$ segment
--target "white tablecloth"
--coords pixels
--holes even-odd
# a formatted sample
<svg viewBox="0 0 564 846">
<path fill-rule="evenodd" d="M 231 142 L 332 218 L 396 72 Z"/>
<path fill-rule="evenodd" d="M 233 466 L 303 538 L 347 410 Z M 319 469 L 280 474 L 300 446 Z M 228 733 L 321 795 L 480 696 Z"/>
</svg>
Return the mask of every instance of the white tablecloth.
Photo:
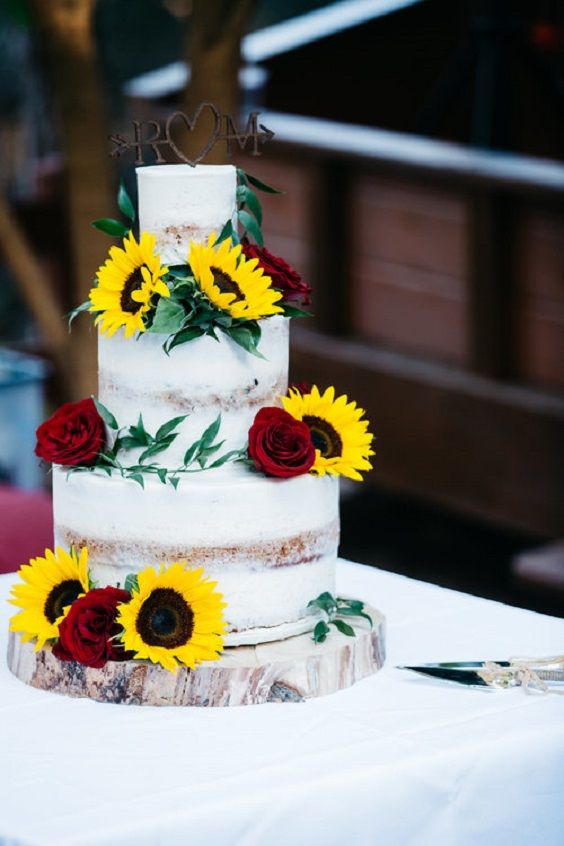
<svg viewBox="0 0 564 846">
<path fill-rule="evenodd" d="M 22 846 L 107 844 L 111 846 L 230 846 L 312 846 L 389 846 L 438 844 L 447 846 L 562 845 L 564 841 L 564 696 L 526 694 L 521 690 L 485 691 L 440 684 L 394 669 L 394 664 L 453 659 L 504 658 L 512 654 L 550 655 L 564 652 L 564 622 L 350 563 L 339 562 L 339 592 L 367 600 L 384 611 L 388 619 L 388 661 L 383 671 L 336 695 L 303 703 L 214 709 L 119 706 L 65 698 L 26 687 L 10 674 L 2 658 L 0 669 L 0 843 Z M 0 576 L 0 655 L 4 655 L 9 606 L 4 603 L 12 577 Z"/>
</svg>

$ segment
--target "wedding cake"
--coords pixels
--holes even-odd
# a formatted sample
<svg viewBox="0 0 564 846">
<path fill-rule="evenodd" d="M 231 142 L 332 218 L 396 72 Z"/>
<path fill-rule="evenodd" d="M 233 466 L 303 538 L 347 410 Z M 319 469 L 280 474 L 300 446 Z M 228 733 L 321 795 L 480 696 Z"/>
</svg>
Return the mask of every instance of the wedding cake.
<svg viewBox="0 0 564 846">
<path fill-rule="evenodd" d="M 53 463 L 54 550 L 20 568 L 22 583 L 14 587 L 12 601 L 19 609 L 10 626 L 38 650 L 51 648 L 58 659 L 100 668 L 109 661 L 148 660 L 171 670 L 215 660 L 225 647 L 274 641 L 314 630 L 314 640 L 324 642 L 329 629 L 324 621 L 362 613 L 362 604 L 333 599 L 339 535 L 339 475 L 360 479 L 360 472 L 370 469 L 371 439 L 362 409 L 330 387 L 288 386 L 289 323 L 309 305 L 309 288 L 294 270 L 262 246 L 262 213 L 255 190 L 273 190 L 233 166 L 160 165 L 137 168 L 139 238 L 132 234 L 135 210 L 123 186 L 117 202 L 129 225 L 105 219 L 94 224 L 124 241 L 111 247 L 86 304 L 76 311 L 91 311 L 98 329 L 98 397 L 64 405 L 38 429 L 38 456 Z M 335 625 L 347 635 L 351 626 L 339 619 Z"/>
</svg>

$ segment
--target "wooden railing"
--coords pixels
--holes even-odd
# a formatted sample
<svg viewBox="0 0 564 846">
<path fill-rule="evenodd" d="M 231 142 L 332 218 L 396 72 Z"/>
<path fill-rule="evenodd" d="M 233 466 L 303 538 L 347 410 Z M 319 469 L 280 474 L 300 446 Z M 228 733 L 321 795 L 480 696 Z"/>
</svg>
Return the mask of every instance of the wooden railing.
<svg viewBox="0 0 564 846">
<path fill-rule="evenodd" d="M 267 242 L 306 273 L 314 285 L 316 317 L 309 328 L 293 327 L 293 376 L 323 383 L 332 382 L 364 403 L 378 433 L 376 470 L 370 475 L 374 482 L 405 490 L 491 520 L 546 535 L 559 534 L 564 524 L 564 397 L 564 236 L 564 170 L 563 165 L 484 151 L 362 127 L 346 126 L 288 115 L 270 114 L 260 117 L 278 134 L 261 159 L 245 158 L 244 167 L 293 192 L 287 198 L 267 200 Z"/>
</svg>

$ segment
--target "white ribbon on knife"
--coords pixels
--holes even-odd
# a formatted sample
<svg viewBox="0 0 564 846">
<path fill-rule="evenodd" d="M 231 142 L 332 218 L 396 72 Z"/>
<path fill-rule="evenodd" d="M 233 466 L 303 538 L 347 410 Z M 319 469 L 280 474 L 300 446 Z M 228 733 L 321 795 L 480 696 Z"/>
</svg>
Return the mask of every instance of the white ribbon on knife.
<svg viewBox="0 0 564 846">
<path fill-rule="evenodd" d="M 518 657 L 509 657 L 509 667 L 503 666 L 492 661 L 485 662 L 483 668 L 475 672 L 489 685 L 500 687 L 522 686 L 526 693 L 532 693 L 536 691 L 543 694 L 552 693 L 559 695 L 564 695 L 564 689 L 552 686 L 546 683 L 551 681 L 564 682 L 564 655 L 540 658 Z"/>
</svg>

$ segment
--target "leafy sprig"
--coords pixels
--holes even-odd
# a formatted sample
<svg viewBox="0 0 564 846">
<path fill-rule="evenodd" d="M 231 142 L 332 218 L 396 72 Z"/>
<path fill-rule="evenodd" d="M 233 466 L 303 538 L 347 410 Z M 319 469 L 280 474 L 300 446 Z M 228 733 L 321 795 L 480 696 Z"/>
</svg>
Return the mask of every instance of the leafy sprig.
<svg viewBox="0 0 564 846">
<path fill-rule="evenodd" d="M 238 185 L 237 190 L 237 219 L 243 231 L 243 237 L 251 237 L 261 247 L 265 246 L 262 230 L 263 213 L 261 204 L 257 194 L 253 189 L 272 194 L 278 194 L 283 193 L 241 169 L 237 168 Z"/>
<path fill-rule="evenodd" d="M 187 415 L 177 416 L 161 425 L 154 435 L 148 432 L 140 414 L 136 424 L 121 428 L 113 414 L 97 398 L 92 397 L 98 412 L 108 427 L 115 432 L 114 442 L 100 451 L 94 464 L 89 466 L 67 466 L 68 473 L 99 470 L 111 476 L 115 471 L 124 478 L 131 479 L 144 488 L 145 475 L 155 475 L 163 484 L 170 483 L 176 490 L 182 474 L 200 472 L 204 470 L 217 468 L 230 461 L 240 460 L 245 450 L 232 450 L 218 457 L 214 458 L 225 442 L 216 440 L 221 426 L 221 414 L 207 427 L 203 433 L 186 451 L 181 465 L 172 469 L 160 465 L 151 459 L 168 448 L 179 434 L 175 429 L 186 419 Z M 122 451 L 141 449 L 141 453 L 133 465 L 126 465 L 120 460 Z"/>
<path fill-rule="evenodd" d="M 312 638 L 317 643 L 324 642 L 331 630 L 331 625 L 344 635 L 356 637 L 354 628 L 340 617 L 361 617 L 367 619 L 372 629 L 373 622 L 369 614 L 365 612 L 363 602 L 359 600 L 334 597 L 328 592 L 323 592 L 317 598 L 310 601 L 307 607 L 322 612 L 326 618 L 318 621 L 314 628 Z"/>
</svg>

